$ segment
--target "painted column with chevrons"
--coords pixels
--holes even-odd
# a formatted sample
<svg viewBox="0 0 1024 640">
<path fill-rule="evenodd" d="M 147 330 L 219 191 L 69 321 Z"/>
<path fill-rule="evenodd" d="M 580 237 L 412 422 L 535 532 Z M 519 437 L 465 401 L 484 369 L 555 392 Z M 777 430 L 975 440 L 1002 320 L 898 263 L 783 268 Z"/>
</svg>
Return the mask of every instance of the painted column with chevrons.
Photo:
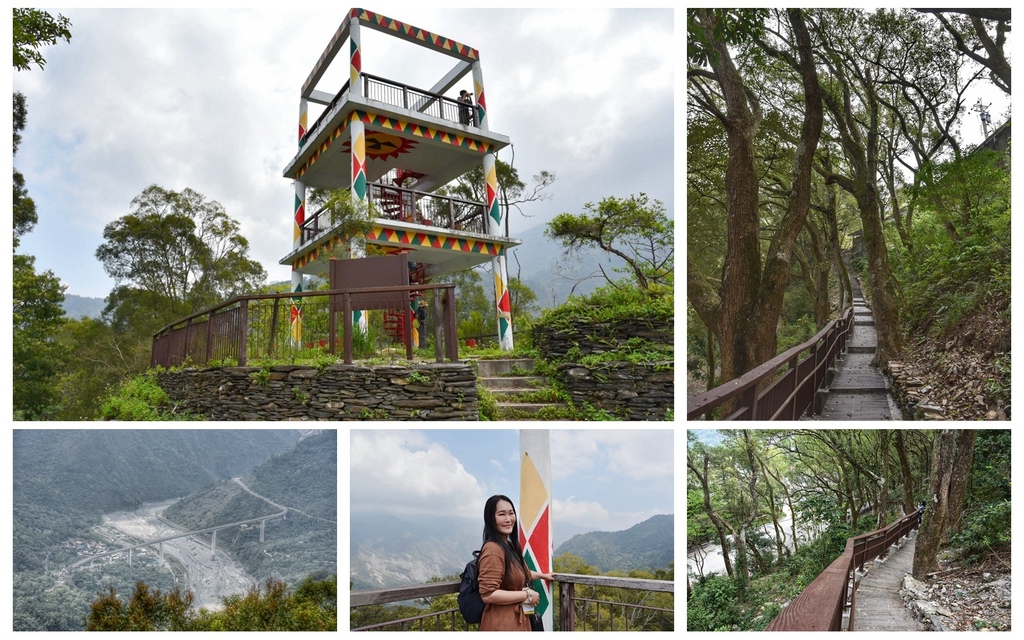
<svg viewBox="0 0 1024 640">
<path fill-rule="evenodd" d="M 520 433 L 521 463 L 519 509 L 518 513 L 520 542 L 528 567 L 540 573 L 551 573 L 553 569 L 553 539 L 551 525 L 551 475 L 550 430 L 522 429 Z M 533 582 L 532 587 L 540 593 L 540 600 L 535 609 L 542 619 L 546 631 L 553 631 L 553 611 L 552 584 L 542 580 Z"/>
<path fill-rule="evenodd" d="M 294 182 L 295 194 L 293 225 L 293 249 L 298 249 L 302 242 L 302 232 L 301 227 L 305 220 L 306 190 L 304 181 L 297 180 Z M 302 338 L 302 298 L 292 298 L 290 313 L 290 335 L 293 346 L 300 347 Z M 293 263 L 291 279 L 291 289 L 293 293 L 303 292 L 303 275 L 297 270 Z"/>
</svg>

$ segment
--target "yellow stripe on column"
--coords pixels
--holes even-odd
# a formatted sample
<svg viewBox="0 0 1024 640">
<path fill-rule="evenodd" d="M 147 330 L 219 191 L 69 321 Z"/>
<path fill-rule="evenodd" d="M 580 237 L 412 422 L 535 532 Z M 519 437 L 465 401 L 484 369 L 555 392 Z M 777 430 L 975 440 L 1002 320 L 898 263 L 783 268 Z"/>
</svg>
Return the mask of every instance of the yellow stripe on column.
<svg viewBox="0 0 1024 640">
<path fill-rule="evenodd" d="M 522 458 L 520 479 L 521 483 L 520 510 L 519 514 L 521 522 L 525 525 L 526 530 L 530 530 L 539 518 L 547 501 L 547 490 L 539 473 L 528 453 L 524 453 Z"/>
</svg>

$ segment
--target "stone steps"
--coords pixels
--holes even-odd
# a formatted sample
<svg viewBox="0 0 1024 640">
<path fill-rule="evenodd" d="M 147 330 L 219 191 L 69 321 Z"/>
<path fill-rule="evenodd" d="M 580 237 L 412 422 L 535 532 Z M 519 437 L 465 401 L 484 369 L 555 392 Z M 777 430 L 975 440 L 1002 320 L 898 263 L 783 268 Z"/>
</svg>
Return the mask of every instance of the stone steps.
<svg viewBox="0 0 1024 640">
<path fill-rule="evenodd" d="M 547 378 L 543 376 L 531 375 L 535 365 L 534 360 L 530 358 L 483 360 L 476 361 L 479 382 L 492 394 L 497 397 L 498 420 L 536 419 L 534 416 L 546 408 L 564 408 L 566 404 L 559 402 L 544 402 L 520 401 L 515 398 L 522 394 L 541 392 L 550 389 Z M 520 375 L 512 375 L 513 371 L 527 372 Z"/>
</svg>

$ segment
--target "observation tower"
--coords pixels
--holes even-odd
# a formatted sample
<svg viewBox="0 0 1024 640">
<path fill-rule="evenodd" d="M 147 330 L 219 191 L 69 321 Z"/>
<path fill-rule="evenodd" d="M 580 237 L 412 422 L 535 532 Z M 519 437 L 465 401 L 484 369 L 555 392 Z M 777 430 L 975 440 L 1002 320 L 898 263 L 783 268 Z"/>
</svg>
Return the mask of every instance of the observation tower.
<svg viewBox="0 0 1024 640">
<path fill-rule="evenodd" d="M 513 347 L 505 251 L 521 242 L 505 236 L 495 168 L 496 152 L 511 143 L 507 136 L 490 131 L 485 88 L 479 52 L 472 47 L 367 10 L 351 9 L 301 87 L 299 103 L 298 152 L 288 163 L 282 174 L 293 181 L 295 190 L 292 248 L 279 263 L 292 267 L 292 291 L 303 291 L 303 276 L 327 273 L 327 257 L 365 258 L 367 245 L 377 245 L 387 254 L 404 253 L 409 264 L 411 283 L 425 283 L 433 278 L 492 261 L 498 322 L 497 332 L 502 350 Z M 427 68 L 412 64 L 415 56 L 442 57 L 455 64 L 440 77 L 416 79 L 416 86 L 372 74 L 374 61 L 363 55 L 363 40 L 371 30 L 410 44 L 409 69 Z M 340 221 L 332 221 L 328 210 L 307 211 L 307 192 L 307 188 L 348 189 L 357 203 L 370 203 L 373 217 L 370 232 L 363 237 L 347 237 Z M 440 195 L 436 191 L 477 167 L 482 167 L 485 180 L 485 201 L 478 202 Z M 331 87 L 325 75 L 340 53 L 348 65 L 341 88 Z M 310 103 L 324 107 L 312 126 L 308 126 Z M 292 323 L 301 322 L 301 308 L 293 307 Z"/>
</svg>

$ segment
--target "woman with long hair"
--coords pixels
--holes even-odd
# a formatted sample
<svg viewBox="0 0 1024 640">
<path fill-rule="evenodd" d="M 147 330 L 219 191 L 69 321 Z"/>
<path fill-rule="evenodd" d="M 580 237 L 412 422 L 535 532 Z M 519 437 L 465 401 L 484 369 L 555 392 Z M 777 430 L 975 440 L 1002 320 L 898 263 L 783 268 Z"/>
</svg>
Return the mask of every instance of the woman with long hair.
<svg viewBox="0 0 1024 640">
<path fill-rule="evenodd" d="M 530 582 L 538 579 L 553 580 L 551 574 L 533 572 L 527 567 L 519 541 L 519 530 L 516 512 L 510 499 L 502 495 L 495 495 L 488 499 L 484 508 L 483 544 L 478 560 L 478 576 L 479 592 L 485 604 L 479 631 L 532 631 L 532 624 L 523 605 L 531 610 L 539 602 L 540 594 L 529 587 Z"/>
</svg>

